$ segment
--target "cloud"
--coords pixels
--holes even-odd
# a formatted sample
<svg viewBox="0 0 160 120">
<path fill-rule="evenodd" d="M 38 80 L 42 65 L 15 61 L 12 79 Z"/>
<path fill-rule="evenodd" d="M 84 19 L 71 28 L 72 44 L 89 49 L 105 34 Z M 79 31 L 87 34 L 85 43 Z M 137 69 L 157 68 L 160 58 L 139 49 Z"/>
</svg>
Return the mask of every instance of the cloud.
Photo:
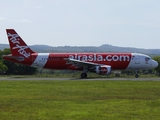
<svg viewBox="0 0 160 120">
<path fill-rule="evenodd" d="M 0 21 L 4 21 L 8 19 L 4 17 L 0 17 Z"/>
<path fill-rule="evenodd" d="M 32 23 L 32 21 L 27 19 L 15 20 L 17 19 L 13 19 L 9 21 L 14 22 L 28 23 Z"/>
<path fill-rule="evenodd" d="M 156 24 L 154 23 L 148 23 L 142 22 L 144 23 L 138 23 L 138 25 L 143 26 L 152 26 Z"/>
<path fill-rule="evenodd" d="M 32 23 L 32 21 L 26 19 L 22 19 L 21 22 L 28 23 Z"/>
<path fill-rule="evenodd" d="M 39 9 L 44 7 L 41 5 L 37 5 L 35 6 L 31 6 L 34 8 Z"/>
<path fill-rule="evenodd" d="M 6 21 L 15 22 L 28 23 L 32 23 L 32 21 L 27 19 L 8 19 L 4 17 L 0 17 L 0 21 Z"/>
<path fill-rule="evenodd" d="M 39 5 L 30 6 L 28 5 L 23 6 L 26 8 L 30 8 L 39 9 L 43 8 L 45 6 Z"/>
<path fill-rule="evenodd" d="M 148 22 L 142 22 L 144 23 L 139 23 L 136 25 L 143 26 L 156 27 L 158 27 L 159 29 L 160 25 L 159 23 L 148 23 L 150 22 L 146 23 Z"/>
</svg>

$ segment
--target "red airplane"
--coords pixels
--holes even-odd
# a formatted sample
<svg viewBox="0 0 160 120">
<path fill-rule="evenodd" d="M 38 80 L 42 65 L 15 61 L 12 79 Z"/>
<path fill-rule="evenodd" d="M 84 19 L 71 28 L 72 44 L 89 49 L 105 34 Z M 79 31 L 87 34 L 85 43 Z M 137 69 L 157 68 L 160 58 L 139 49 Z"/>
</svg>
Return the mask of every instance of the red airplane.
<svg viewBox="0 0 160 120">
<path fill-rule="evenodd" d="M 9 43 L 10 44 L 11 54 L 3 56 L 4 59 L 10 61 L 26 65 L 43 68 L 50 69 L 55 69 L 62 70 L 66 69 L 73 70 L 80 70 L 82 71 L 81 78 L 86 78 L 87 76 L 87 72 L 93 72 L 102 75 L 109 75 L 111 72 L 111 70 L 136 70 L 134 71 L 141 70 L 150 69 L 154 68 L 158 66 L 158 64 L 155 60 L 151 59 L 148 55 L 136 53 L 38 53 L 31 50 L 18 34 L 16 32 L 14 29 L 6 29 L 7 34 Z M 136 71 L 135 77 L 138 78 L 138 74 Z"/>
</svg>

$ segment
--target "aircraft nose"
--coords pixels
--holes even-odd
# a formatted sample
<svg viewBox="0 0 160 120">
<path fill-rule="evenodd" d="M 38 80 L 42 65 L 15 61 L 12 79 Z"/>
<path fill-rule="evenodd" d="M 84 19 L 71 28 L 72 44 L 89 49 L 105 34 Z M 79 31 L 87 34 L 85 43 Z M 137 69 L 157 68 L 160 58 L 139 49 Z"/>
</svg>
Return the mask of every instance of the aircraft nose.
<svg viewBox="0 0 160 120">
<path fill-rule="evenodd" d="M 158 62 L 154 60 L 152 60 L 152 67 L 155 68 L 158 66 Z"/>
</svg>

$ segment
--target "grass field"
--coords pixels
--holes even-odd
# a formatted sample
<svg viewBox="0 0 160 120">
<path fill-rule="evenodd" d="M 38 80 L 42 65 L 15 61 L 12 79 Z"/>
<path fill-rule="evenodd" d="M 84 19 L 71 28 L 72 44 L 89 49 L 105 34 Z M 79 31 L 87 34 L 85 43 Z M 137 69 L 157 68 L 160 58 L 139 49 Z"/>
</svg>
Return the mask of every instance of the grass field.
<svg viewBox="0 0 160 120">
<path fill-rule="evenodd" d="M 160 120 L 160 82 L 156 81 L 95 81 L 85 81 L 81 80 L 77 81 L 72 80 L 64 81 L 48 81 L 44 80 L 30 81 L 10 81 L 12 80 L 5 81 L 1 80 L 0 83 L 0 120 L 124 120 L 122 119 L 131 120 Z"/>
</svg>

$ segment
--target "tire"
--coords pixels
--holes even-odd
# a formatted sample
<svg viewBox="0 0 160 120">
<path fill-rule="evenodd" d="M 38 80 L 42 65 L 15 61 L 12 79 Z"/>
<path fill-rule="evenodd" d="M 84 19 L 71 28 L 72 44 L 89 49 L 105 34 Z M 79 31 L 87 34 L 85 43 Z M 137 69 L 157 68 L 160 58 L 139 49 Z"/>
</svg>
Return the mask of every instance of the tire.
<svg viewBox="0 0 160 120">
<path fill-rule="evenodd" d="M 81 76 L 82 80 L 83 79 L 87 77 L 87 74 L 86 73 L 82 73 Z"/>
<path fill-rule="evenodd" d="M 135 78 L 138 78 L 140 76 L 137 74 L 136 73 Z"/>
</svg>

